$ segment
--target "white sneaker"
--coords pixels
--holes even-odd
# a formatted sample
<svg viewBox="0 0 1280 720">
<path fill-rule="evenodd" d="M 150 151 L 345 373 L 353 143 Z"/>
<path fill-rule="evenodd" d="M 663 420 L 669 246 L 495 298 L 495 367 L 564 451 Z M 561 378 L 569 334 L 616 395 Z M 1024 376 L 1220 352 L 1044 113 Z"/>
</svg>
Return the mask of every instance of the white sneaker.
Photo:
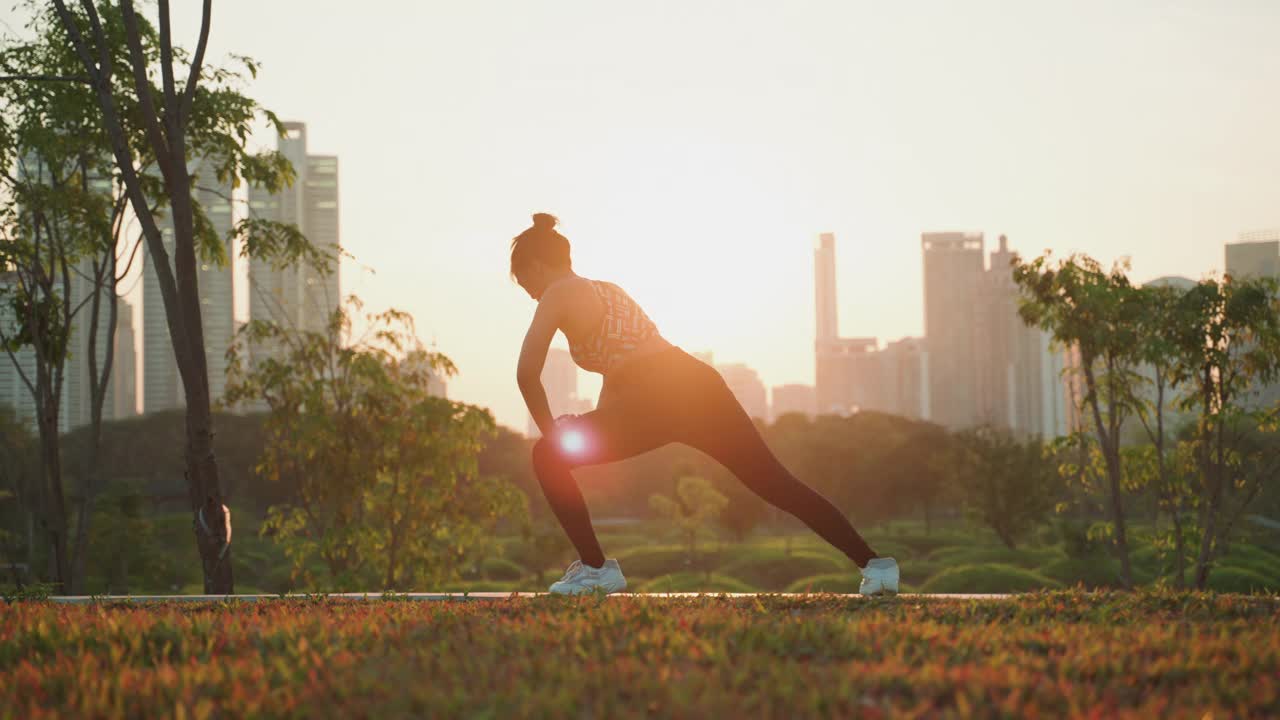
<svg viewBox="0 0 1280 720">
<path fill-rule="evenodd" d="M 899 567 L 894 558 L 874 558 L 869 561 L 866 567 L 861 570 L 862 576 L 860 587 L 860 593 L 864 595 L 897 595 L 899 585 Z"/>
<path fill-rule="evenodd" d="M 607 594 L 624 590 L 627 584 L 616 559 L 607 559 L 602 567 L 596 568 L 586 565 L 579 560 L 574 561 L 560 580 L 552 584 L 549 589 L 551 593 L 571 594 L 590 593 L 595 587 L 603 588 Z"/>
</svg>

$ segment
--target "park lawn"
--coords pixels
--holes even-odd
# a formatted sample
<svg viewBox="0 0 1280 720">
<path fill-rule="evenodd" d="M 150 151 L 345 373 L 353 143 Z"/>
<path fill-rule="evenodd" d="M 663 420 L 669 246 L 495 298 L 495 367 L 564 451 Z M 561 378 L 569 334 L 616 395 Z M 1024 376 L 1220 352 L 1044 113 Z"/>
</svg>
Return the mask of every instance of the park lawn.
<svg viewBox="0 0 1280 720">
<path fill-rule="evenodd" d="M 875 600 L 835 595 L 677 598 L 544 596 L 488 601 L 345 601 L 316 598 L 241 603 L 140 605 L 63 605 L 33 600 L 0 605 L 0 715 L 17 718 L 110 716 L 235 717 L 825 717 L 942 716 L 1265 717 L 1280 709 L 1280 597 L 1151 592 L 1091 594 L 1073 590 L 980 601 L 909 597 Z"/>
</svg>

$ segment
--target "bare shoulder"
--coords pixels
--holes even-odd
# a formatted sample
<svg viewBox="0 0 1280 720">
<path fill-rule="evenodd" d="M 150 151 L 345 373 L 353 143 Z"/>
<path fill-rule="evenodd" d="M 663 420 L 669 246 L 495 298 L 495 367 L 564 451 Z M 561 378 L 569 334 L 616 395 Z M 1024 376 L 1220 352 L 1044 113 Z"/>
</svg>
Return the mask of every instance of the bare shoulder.
<svg viewBox="0 0 1280 720">
<path fill-rule="evenodd" d="M 542 297 L 542 301 L 554 303 L 557 308 L 565 308 L 580 304 L 589 299 L 594 298 L 595 292 L 589 279 L 578 277 L 574 277 L 557 282 L 547 289 Z"/>
</svg>

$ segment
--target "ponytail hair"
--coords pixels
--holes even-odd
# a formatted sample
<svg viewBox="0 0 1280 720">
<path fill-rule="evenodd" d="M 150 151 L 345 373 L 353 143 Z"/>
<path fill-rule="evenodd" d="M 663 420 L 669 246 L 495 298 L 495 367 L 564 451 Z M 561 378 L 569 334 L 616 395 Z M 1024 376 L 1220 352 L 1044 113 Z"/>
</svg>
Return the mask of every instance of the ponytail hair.
<svg viewBox="0 0 1280 720">
<path fill-rule="evenodd" d="M 525 265 L 532 260 L 537 260 L 554 269 L 572 269 L 571 264 L 569 240 L 554 229 L 559 220 L 554 216 L 547 213 L 536 213 L 532 216 L 533 224 L 513 239 L 511 246 L 510 272 L 514 278 L 516 269 Z"/>
</svg>

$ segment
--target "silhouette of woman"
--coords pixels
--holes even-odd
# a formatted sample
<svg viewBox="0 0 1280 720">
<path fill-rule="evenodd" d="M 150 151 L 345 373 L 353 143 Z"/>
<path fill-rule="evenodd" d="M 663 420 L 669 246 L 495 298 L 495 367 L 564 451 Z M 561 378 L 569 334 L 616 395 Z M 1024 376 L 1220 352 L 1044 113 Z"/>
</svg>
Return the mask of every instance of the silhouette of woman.
<svg viewBox="0 0 1280 720">
<path fill-rule="evenodd" d="M 547 501 L 579 554 L 561 579 L 549 587 L 552 593 L 574 594 L 598 588 L 614 593 L 627 587 L 616 558 L 606 560 L 594 532 L 583 496 L 570 471 L 577 467 L 619 461 L 676 441 L 690 446 L 714 458 L 763 499 L 798 518 L 851 559 L 862 570 L 862 594 L 897 593 L 899 568 L 893 558 L 879 558 L 835 506 L 813 489 L 796 479 L 775 457 L 717 370 L 664 339 L 646 313 L 616 284 L 581 277 L 572 270 L 569 241 L 555 229 L 557 218 L 543 212 L 533 215 L 533 225 L 512 239 L 510 267 L 514 279 L 538 304 L 520 352 L 516 379 L 531 415 L 542 435 L 531 452 L 535 473 Z M 603 374 L 603 383 L 596 409 L 583 415 L 552 418 L 540 377 L 550 343 L 557 331 L 565 333 L 574 362 L 585 370 Z"/>
</svg>

